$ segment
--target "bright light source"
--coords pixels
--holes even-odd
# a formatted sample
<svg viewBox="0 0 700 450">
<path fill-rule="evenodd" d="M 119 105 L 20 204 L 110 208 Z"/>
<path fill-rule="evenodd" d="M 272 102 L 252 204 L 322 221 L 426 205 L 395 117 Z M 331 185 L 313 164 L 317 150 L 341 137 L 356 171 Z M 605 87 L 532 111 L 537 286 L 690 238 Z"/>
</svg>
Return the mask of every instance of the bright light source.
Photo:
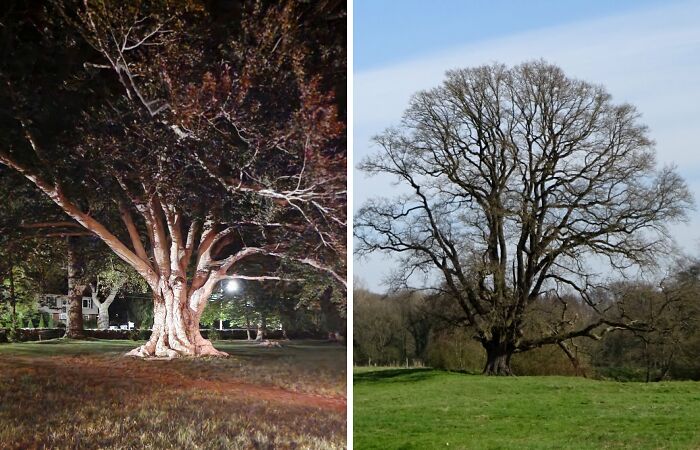
<svg viewBox="0 0 700 450">
<path fill-rule="evenodd" d="M 225 291 L 229 293 L 233 293 L 237 292 L 240 288 L 239 283 L 235 280 L 229 280 L 225 285 Z"/>
</svg>

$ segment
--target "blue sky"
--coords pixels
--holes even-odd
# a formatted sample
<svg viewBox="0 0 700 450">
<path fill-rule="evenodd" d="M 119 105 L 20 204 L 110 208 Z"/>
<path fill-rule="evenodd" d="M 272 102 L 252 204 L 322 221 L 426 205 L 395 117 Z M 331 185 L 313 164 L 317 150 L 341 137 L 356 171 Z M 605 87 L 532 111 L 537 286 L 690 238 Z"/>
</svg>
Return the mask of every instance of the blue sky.
<svg viewBox="0 0 700 450">
<path fill-rule="evenodd" d="M 637 106 L 655 141 L 660 164 L 676 164 L 698 200 L 700 198 L 700 140 L 696 137 L 700 131 L 700 27 L 697 22 L 700 12 L 700 1 L 653 1 L 649 0 L 587 1 L 502 0 L 486 1 L 401 1 L 355 0 L 353 8 L 354 34 L 354 163 L 373 151 L 370 137 L 398 122 L 412 93 L 438 85 L 448 69 L 501 62 L 510 65 L 541 58 L 561 66 L 569 76 L 605 85 L 615 102 L 629 102 Z M 382 281 L 391 271 L 392 259 L 377 255 L 354 263 L 354 273 L 366 286 L 378 291 L 386 289 Z M 354 177 L 353 206 L 356 211 L 367 199 L 381 193 L 389 198 L 396 189 L 388 178 L 369 178 L 356 171 Z M 681 248 L 697 255 L 700 238 L 700 214 L 694 212 L 689 223 L 672 227 Z"/>
<path fill-rule="evenodd" d="M 431 3 L 424 0 L 357 0 L 353 2 L 354 25 L 354 69 L 358 71 L 374 68 L 463 44 L 550 26 L 592 19 L 668 3 L 658 0 L 596 0 L 586 1 L 572 0 L 494 0 L 490 1 L 438 0 Z"/>
</svg>

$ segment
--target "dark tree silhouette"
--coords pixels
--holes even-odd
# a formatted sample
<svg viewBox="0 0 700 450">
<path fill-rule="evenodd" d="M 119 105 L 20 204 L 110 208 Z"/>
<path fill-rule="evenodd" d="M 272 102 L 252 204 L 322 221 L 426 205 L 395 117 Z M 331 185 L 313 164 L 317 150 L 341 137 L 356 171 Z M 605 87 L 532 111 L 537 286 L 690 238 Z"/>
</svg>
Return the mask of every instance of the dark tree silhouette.
<svg viewBox="0 0 700 450">
<path fill-rule="evenodd" d="M 591 258 L 603 259 L 610 268 L 620 269 L 653 261 L 669 242 L 666 224 L 682 219 L 693 201 L 685 183 L 672 167 L 656 168 L 653 144 L 633 105 L 613 103 L 603 87 L 568 77 L 557 67 L 538 60 L 511 68 L 497 65 L 450 71 L 443 85 L 414 95 L 400 125 L 374 138 L 381 149 L 359 166 L 369 174 L 395 177 L 408 192 L 391 199 L 376 198 L 367 202 L 356 215 L 355 230 L 360 255 L 378 251 L 398 254 L 397 282 L 407 286 L 414 273 L 440 274 L 438 288 L 459 304 L 462 323 L 472 328 L 487 354 L 486 374 L 511 374 L 510 361 L 512 354 L 582 336 L 596 337 L 610 329 L 636 325 L 608 318 L 588 294 L 595 281 Z M 544 293 L 558 294 L 576 291 L 597 314 L 595 320 L 577 327 L 564 306 L 558 318 L 539 332 L 528 328 L 528 312 L 537 306 Z"/>
</svg>

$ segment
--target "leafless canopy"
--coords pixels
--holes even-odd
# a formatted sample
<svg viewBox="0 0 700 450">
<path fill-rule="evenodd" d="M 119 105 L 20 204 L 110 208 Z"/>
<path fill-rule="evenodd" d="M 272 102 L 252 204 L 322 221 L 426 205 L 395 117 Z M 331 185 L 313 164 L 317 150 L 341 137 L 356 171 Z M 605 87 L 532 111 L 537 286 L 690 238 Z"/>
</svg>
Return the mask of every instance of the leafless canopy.
<svg viewBox="0 0 700 450">
<path fill-rule="evenodd" d="M 601 257 L 613 267 L 619 269 L 648 262 L 670 242 L 666 224 L 683 219 L 693 200 L 684 182 L 672 167 L 656 168 L 653 144 L 633 105 L 613 103 L 603 87 L 567 77 L 560 68 L 538 60 L 510 68 L 499 65 L 449 71 L 442 86 L 414 95 L 400 125 L 374 138 L 381 150 L 361 163 L 361 168 L 371 175 L 395 175 L 408 192 L 391 199 L 378 198 L 367 201 L 354 220 L 359 254 L 381 251 L 399 254 L 399 280 L 405 285 L 415 272 L 433 273 L 436 269 L 442 277 L 441 289 L 458 301 L 464 322 L 477 329 L 477 338 L 488 348 L 494 344 L 506 355 L 577 336 L 592 335 L 603 326 L 618 326 L 603 318 L 582 328 L 574 328 L 562 319 L 546 336 L 525 336 L 525 312 L 547 291 L 575 290 L 595 308 L 587 294 L 593 281 L 589 263 L 591 257 Z"/>
</svg>

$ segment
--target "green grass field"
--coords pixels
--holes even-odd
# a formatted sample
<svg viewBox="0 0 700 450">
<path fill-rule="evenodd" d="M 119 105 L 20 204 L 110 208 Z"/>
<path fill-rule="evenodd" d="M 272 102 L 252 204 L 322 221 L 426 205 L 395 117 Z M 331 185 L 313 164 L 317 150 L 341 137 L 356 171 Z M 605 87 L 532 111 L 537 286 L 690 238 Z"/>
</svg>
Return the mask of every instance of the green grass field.
<svg viewBox="0 0 700 450">
<path fill-rule="evenodd" d="M 121 356 L 141 343 L 130 341 L 51 341 L 0 345 L 0 449 L 100 449 L 161 449 L 298 448 L 329 449 L 344 448 L 346 430 L 345 347 L 311 341 L 288 341 L 280 348 L 264 348 L 245 341 L 222 341 L 214 344 L 232 355 L 228 359 L 140 360 Z"/>
<path fill-rule="evenodd" d="M 605 449 L 700 449 L 700 382 L 626 383 L 590 380 L 570 377 L 488 377 L 446 372 L 429 369 L 377 369 L 357 368 L 354 375 L 354 448 L 358 450 L 375 449 Z"/>
</svg>

